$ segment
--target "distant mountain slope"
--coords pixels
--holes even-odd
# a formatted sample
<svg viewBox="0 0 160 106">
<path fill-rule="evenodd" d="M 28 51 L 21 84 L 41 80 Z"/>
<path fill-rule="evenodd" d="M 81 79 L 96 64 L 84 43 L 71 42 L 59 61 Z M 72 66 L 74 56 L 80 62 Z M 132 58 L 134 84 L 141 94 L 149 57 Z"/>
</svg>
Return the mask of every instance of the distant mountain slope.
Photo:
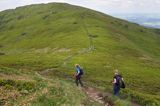
<svg viewBox="0 0 160 106">
<path fill-rule="evenodd" d="M 130 23 L 126 21 L 115 18 L 102 13 L 85 8 L 74 6 L 69 4 L 57 3 L 51 3 L 49 4 L 43 4 L 26 6 L 17 8 L 13 10 L 7 10 L 0 13 L 0 62 L 1 66 L 16 67 L 26 67 L 33 68 L 36 70 L 41 70 L 45 68 L 56 68 L 56 70 L 64 72 L 70 75 L 74 72 L 73 67 L 76 62 L 82 65 L 85 70 L 85 74 L 84 79 L 89 82 L 91 82 L 99 86 L 111 88 L 110 80 L 112 80 L 113 74 L 114 69 L 118 68 L 123 75 L 126 81 L 127 87 L 127 91 L 141 97 L 141 101 L 146 103 L 148 96 L 151 97 L 151 102 L 160 100 L 160 87 L 159 89 L 160 81 L 160 35 L 158 31 L 140 26 L 136 24 Z"/>
<path fill-rule="evenodd" d="M 150 13 L 152 14 L 145 14 L 141 13 L 143 14 L 113 14 L 113 16 L 118 17 L 122 19 L 128 20 L 128 21 L 137 23 L 143 26 L 145 26 L 151 28 L 160 28 L 160 16 L 157 12 L 157 14 L 153 13 L 154 14 Z"/>
</svg>

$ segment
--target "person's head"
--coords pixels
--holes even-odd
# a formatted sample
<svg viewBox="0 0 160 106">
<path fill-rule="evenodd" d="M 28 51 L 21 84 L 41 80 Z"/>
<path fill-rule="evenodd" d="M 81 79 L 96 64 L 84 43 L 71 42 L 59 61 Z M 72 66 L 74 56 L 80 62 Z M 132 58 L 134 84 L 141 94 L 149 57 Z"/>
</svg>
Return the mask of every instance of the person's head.
<svg viewBox="0 0 160 106">
<path fill-rule="evenodd" d="M 75 64 L 75 67 L 80 67 L 80 65 L 79 64 Z"/>
<path fill-rule="evenodd" d="M 114 72 L 115 76 L 116 75 L 120 74 L 118 73 L 118 69 L 115 69 Z"/>
</svg>

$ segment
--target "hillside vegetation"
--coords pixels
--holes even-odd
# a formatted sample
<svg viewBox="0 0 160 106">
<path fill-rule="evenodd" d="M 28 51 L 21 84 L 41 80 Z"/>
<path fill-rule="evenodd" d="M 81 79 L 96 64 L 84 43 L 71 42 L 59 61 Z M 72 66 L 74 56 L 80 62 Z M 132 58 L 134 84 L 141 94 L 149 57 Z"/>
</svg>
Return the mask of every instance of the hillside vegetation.
<svg viewBox="0 0 160 106">
<path fill-rule="evenodd" d="M 2 69 L 0 71 L 0 76 L 4 76 L 12 70 L 6 71 L 6 68 L 13 68 L 15 69 L 14 73 L 19 73 L 19 76 L 15 77 L 12 74 L 4 80 L 1 81 L 4 82 L 8 81 L 10 77 L 14 77 L 13 86 L 14 85 L 13 89 L 22 91 L 21 86 L 25 88 L 25 84 L 29 79 L 29 83 L 32 87 L 27 87 L 27 91 L 30 91 L 30 89 L 35 88 L 32 92 L 38 92 L 34 85 L 36 82 L 30 73 L 41 72 L 47 69 L 53 69 L 47 73 L 53 78 L 49 79 L 47 87 L 46 93 L 58 95 L 57 92 L 57 83 L 63 83 L 62 86 L 69 86 L 68 91 L 70 93 L 76 92 L 77 88 L 73 89 L 70 89 L 73 83 L 65 81 L 65 75 L 72 77 L 74 70 L 74 64 L 79 63 L 83 68 L 85 73 L 83 80 L 88 84 L 99 88 L 106 91 L 106 92 L 111 91 L 112 84 L 110 82 L 113 77 L 113 69 L 119 69 L 125 80 L 127 88 L 120 93 L 124 96 L 132 98 L 141 105 L 159 105 L 160 97 L 160 36 L 159 29 L 152 29 L 146 28 L 134 23 L 130 23 L 126 21 L 115 18 L 102 13 L 85 8 L 61 3 L 50 3 L 48 4 L 44 4 L 32 5 L 21 7 L 11 10 L 7 10 L 0 12 L 0 65 Z M 49 101 L 53 104 L 58 102 L 51 100 L 42 93 L 34 95 L 42 95 L 30 103 L 39 106 L 41 100 L 44 100 L 43 105 Z M 60 99 L 61 103 L 66 103 L 71 98 L 69 96 Z M 79 98 L 76 103 L 81 103 L 85 97 L 82 92 L 82 97 L 77 94 Z M 7 85 L 2 84 L 0 88 L 4 91 L 3 87 Z M 73 99 L 71 104 L 76 105 Z M 20 82 L 16 80 L 21 77 Z M 52 83 L 54 77 L 56 81 Z M 26 79 L 23 75 L 28 76 Z M 74 99 L 73 93 L 71 97 Z M 24 70 L 22 71 L 17 71 L 15 70 Z M 30 93 L 25 97 L 27 98 Z M 60 91 L 62 94 L 64 91 Z"/>
</svg>

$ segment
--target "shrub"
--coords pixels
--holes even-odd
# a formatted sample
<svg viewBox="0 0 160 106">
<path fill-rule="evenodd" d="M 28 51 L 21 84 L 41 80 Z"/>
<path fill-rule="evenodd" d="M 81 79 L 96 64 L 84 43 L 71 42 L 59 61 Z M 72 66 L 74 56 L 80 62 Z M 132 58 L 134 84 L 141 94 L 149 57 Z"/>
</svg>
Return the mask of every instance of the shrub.
<svg viewBox="0 0 160 106">
<path fill-rule="evenodd" d="M 4 86 L 8 89 L 10 89 L 14 87 L 15 88 L 20 91 L 23 90 L 31 91 L 35 90 L 35 87 L 36 83 L 34 82 L 27 82 L 21 81 L 7 80 L 0 80 L 0 86 Z"/>
<path fill-rule="evenodd" d="M 3 67 L 1 69 L 0 67 L 0 72 L 4 74 L 8 74 L 6 75 L 11 74 L 20 74 L 19 71 L 19 70 L 11 68 Z"/>
<path fill-rule="evenodd" d="M 89 35 L 89 37 L 96 38 L 99 36 L 97 35 Z"/>
<path fill-rule="evenodd" d="M 9 86 L 14 86 L 15 84 L 16 83 L 12 80 L 0 80 L 0 86 L 11 85 Z"/>
<path fill-rule="evenodd" d="M 73 22 L 73 24 L 79 24 L 77 22 Z"/>
<path fill-rule="evenodd" d="M 128 29 L 130 27 L 126 24 L 123 26 Z"/>
<path fill-rule="evenodd" d="M 142 29 L 140 29 L 140 32 L 146 32 Z"/>
<path fill-rule="evenodd" d="M 9 89 L 13 89 L 13 86 L 12 86 L 8 84 L 7 85 L 6 83 L 5 88 L 11 90 Z"/>
<path fill-rule="evenodd" d="M 5 55 L 5 53 L 0 52 L 0 55 Z"/>
<path fill-rule="evenodd" d="M 49 16 L 50 15 L 46 15 L 42 17 L 43 20 L 47 19 Z"/>
<path fill-rule="evenodd" d="M 114 22 L 109 22 L 112 24 L 114 24 Z"/>
<path fill-rule="evenodd" d="M 17 81 L 16 86 L 16 87 L 19 91 L 23 90 L 27 90 L 30 91 L 34 89 L 35 87 L 35 83 L 33 82 L 27 82 Z"/>
<path fill-rule="evenodd" d="M 17 20 L 20 20 L 24 18 L 24 16 L 19 16 L 18 15 Z"/>
</svg>

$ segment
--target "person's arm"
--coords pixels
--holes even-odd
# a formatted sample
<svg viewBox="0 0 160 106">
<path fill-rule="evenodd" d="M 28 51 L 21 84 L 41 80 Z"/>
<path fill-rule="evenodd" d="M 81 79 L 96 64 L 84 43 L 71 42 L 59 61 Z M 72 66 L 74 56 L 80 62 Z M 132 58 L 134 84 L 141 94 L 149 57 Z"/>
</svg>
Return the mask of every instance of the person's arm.
<svg viewBox="0 0 160 106">
<path fill-rule="evenodd" d="M 122 81 L 124 81 L 123 76 L 122 79 L 121 77 Z"/>
<path fill-rule="evenodd" d="M 112 83 L 115 84 L 116 82 L 116 78 L 114 78 Z"/>
</svg>

